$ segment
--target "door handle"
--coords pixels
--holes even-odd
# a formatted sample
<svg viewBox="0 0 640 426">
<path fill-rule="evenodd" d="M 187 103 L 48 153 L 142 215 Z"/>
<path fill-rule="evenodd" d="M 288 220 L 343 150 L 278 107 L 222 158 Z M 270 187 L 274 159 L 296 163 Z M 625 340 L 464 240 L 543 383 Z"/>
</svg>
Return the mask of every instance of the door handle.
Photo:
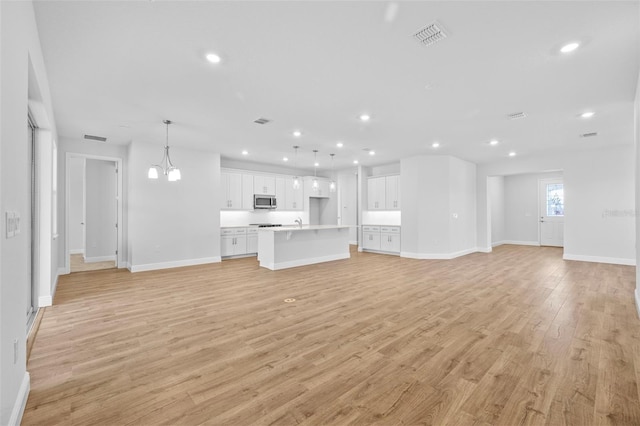
<svg viewBox="0 0 640 426">
<path fill-rule="evenodd" d="M 544 223 L 545 221 L 544 220 L 540 220 L 540 223 Z"/>
</svg>

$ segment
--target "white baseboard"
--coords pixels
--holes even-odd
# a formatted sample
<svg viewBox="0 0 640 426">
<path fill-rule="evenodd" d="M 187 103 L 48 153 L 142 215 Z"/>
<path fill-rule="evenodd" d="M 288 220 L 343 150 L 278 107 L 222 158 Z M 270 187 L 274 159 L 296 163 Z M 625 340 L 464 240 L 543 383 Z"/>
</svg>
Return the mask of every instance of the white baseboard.
<svg viewBox="0 0 640 426">
<path fill-rule="evenodd" d="M 352 245 L 356 245 L 358 244 L 357 240 L 356 240 L 351 241 L 350 239 L 349 244 Z"/>
<path fill-rule="evenodd" d="M 564 260 L 568 260 L 590 262 L 603 263 L 625 265 L 632 266 L 636 266 L 636 260 L 627 258 L 617 258 L 596 256 L 576 255 L 564 253 L 563 258 Z"/>
<path fill-rule="evenodd" d="M 58 270 L 58 276 L 61 275 L 65 275 L 70 274 L 70 267 L 68 266 L 64 266 L 66 267 L 59 267 Z"/>
<path fill-rule="evenodd" d="M 40 308 L 45 307 L 52 306 L 52 301 L 53 297 L 51 296 L 42 296 L 38 298 L 38 307 Z"/>
<path fill-rule="evenodd" d="M 361 251 L 365 252 L 376 253 L 380 254 L 393 255 L 400 256 L 400 253 L 398 252 L 394 252 L 378 250 L 368 249 L 364 249 Z"/>
<path fill-rule="evenodd" d="M 84 258 L 84 262 L 87 263 L 92 263 L 110 261 L 116 261 L 116 256 L 114 255 L 109 255 L 111 256 L 106 256 L 86 257 Z"/>
<path fill-rule="evenodd" d="M 638 317 L 640 320 L 640 287 L 637 287 L 635 291 L 635 299 Z"/>
<path fill-rule="evenodd" d="M 128 269 L 132 272 L 139 272 L 172 268 L 188 266 L 192 266 L 211 263 L 217 263 L 222 261 L 220 255 L 215 257 L 204 258 L 198 259 L 191 259 L 158 263 L 138 265 L 129 265 Z"/>
<path fill-rule="evenodd" d="M 540 245 L 539 241 L 526 241 L 508 240 L 504 240 L 500 243 L 503 245 L 505 244 L 514 245 L 536 246 L 540 246 Z"/>
<path fill-rule="evenodd" d="M 321 263 L 330 261 L 346 259 L 350 258 L 350 253 L 343 253 L 334 255 L 324 256 L 313 258 L 307 258 L 284 262 L 274 263 L 260 263 L 260 266 L 269 269 L 274 270 L 278 270 L 313 264 Z"/>
<path fill-rule="evenodd" d="M 23 416 L 27 401 L 30 390 L 30 376 L 28 372 L 25 372 L 17 397 L 12 410 L 8 425 L 13 426 L 19 426 L 21 422 Z"/>
<path fill-rule="evenodd" d="M 69 253 L 72 254 L 83 254 L 85 253 L 84 249 L 70 249 Z"/>
<path fill-rule="evenodd" d="M 492 248 L 493 247 L 477 247 L 476 250 L 477 252 L 486 253 L 491 253 L 493 251 Z"/>
<path fill-rule="evenodd" d="M 500 240 L 502 241 L 492 242 L 492 247 L 500 246 L 501 245 L 505 244 L 505 241 L 504 240 Z"/>
<path fill-rule="evenodd" d="M 400 256 L 402 257 L 415 259 L 428 260 L 448 260 L 473 253 L 477 252 L 479 250 L 476 247 L 456 252 L 448 253 L 421 253 L 401 252 Z"/>
</svg>

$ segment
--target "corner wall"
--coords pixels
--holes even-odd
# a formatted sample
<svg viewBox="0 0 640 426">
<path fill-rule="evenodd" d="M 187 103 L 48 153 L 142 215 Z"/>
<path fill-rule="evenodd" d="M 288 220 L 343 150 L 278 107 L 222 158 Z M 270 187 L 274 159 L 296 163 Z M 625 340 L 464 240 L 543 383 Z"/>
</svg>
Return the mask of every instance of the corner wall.
<svg viewBox="0 0 640 426">
<path fill-rule="evenodd" d="M 636 196 L 635 203 L 636 242 L 636 283 L 635 298 L 638 315 L 640 318 L 640 268 L 638 267 L 640 264 L 640 249 L 639 251 L 637 245 L 640 240 L 640 72 L 636 89 L 636 93 L 634 105 L 635 149 L 635 192 Z"/>
<path fill-rule="evenodd" d="M 30 84 L 37 85 L 39 98 L 35 100 L 39 109 L 38 116 L 47 120 L 37 120 L 40 127 L 38 145 L 42 149 L 41 142 L 46 141 L 45 148 L 51 149 L 56 133 L 51 97 L 32 3 L 27 1 L 17 2 L 0 1 L 0 61 L 2 65 L 0 79 L 0 209 L 3 219 L 5 210 L 19 212 L 22 219 L 20 234 L 6 239 L 5 220 L 0 221 L 0 328 L 0 425 L 12 425 L 20 422 L 30 387 L 29 375 L 26 369 L 26 324 L 27 288 L 30 284 L 30 170 L 27 123 Z M 41 227 L 42 236 L 48 240 L 49 252 L 38 266 L 55 264 L 56 248 L 51 246 L 52 228 L 48 222 L 46 229 Z M 48 186 L 40 189 L 47 194 L 52 194 L 51 163 L 40 171 L 40 185 L 44 181 Z M 42 203 L 41 208 L 50 210 L 39 213 L 44 220 L 51 218 L 52 208 L 50 198 L 47 203 Z M 56 277 L 45 274 L 51 282 L 40 282 L 40 290 L 52 290 Z M 51 151 L 39 159 L 51 159 Z"/>
</svg>

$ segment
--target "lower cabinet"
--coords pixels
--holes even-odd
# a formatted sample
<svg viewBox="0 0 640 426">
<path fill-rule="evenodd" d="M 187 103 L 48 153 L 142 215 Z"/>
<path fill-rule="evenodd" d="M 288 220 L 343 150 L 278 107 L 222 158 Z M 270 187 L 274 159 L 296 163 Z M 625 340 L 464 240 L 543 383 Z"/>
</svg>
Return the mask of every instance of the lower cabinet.
<svg viewBox="0 0 640 426">
<path fill-rule="evenodd" d="M 247 254 L 247 228 L 229 228 L 227 229 L 221 229 L 221 256 L 223 257 Z"/>
<path fill-rule="evenodd" d="M 365 250 L 378 251 L 399 254 L 400 252 L 400 227 L 396 226 L 384 226 L 364 225 L 362 228 L 363 241 L 362 242 L 362 249 Z"/>
<path fill-rule="evenodd" d="M 257 254 L 258 250 L 258 228 L 247 228 L 247 235 L 246 254 Z"/>
</svg>

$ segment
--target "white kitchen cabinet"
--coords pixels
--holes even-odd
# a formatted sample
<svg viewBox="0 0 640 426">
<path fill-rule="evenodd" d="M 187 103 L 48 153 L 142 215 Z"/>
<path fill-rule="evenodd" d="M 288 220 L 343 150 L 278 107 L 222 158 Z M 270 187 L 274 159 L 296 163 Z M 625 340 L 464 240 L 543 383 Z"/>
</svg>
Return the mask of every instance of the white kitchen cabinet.
<svg viewBox="0 0 640 426">
<path fill-rule="evenodd" d="M 400 253 L 400 226 L 387 226 L 363 225 L 362 230 L 362 236 L 363 240 L 361 245 L 363 250 L 370 250 L 396 254 Z"/>
<path fill-rule="evenodd" d="M 223 171 L 221 174 L 222 200 L 221 208 L 224 210 L 248 210 L 253 208 L 253 176 L 234 172 L 229 172 Z"/>
<path fill-rule="evenodd" d="M 271 176 L 259 175 L 254 175 L 254 182 L 253 186 L 254 194 L 271 195 L 275 195 L 276 189 L 276 181 L 275 177 Z"/>
<path fill-rule="evenodd" d="M 400 253 L 400 227 L 380 226 L 380 250 L 385 252 Z"/>
<path fill-rule="evenodd" d="M 386 210 L 400 210 L 400 175 L 395 175 L 393 176 L 385 176 L 385 194 Z"/>
<path fill-rule="evenodd" d="M 285 193 L 284 200 L 284 210 L 296 210 L 300 211 L 304 209 L 303 200 L 303 190 L 302 179 L 298 178 L 300 183 L 299 188 L 295 189 L 293 187 L 293 177 L 288 177 L 284 179 L 284 189 Z M 282 206 L 280 200 L 278 200 L 279 208 Z"/>
<path fill-rule="evenodd" d="M 363 226 L 362 231 L 363 237 L 362 248 L 366 250 L 380 250 L 380 227 L 376 226 Z"/>
<path fill-rule="evenodd" d="M 221 256 L 224 257 L 230 256 L 243 255 L 247 253 L 247 228 L 221 228 Z"/>
<path fill-rule="evenodd" d="M 386 210 L 386 199 L 385 201 L 386 182 L 385 177 L 369 177 L 367 182 L 368 184 L 368 192 L 367 190 L 368 200 L 367 204 L 368 206 L 368 210 Z"/>
<path fill-rule="evenodd" d="M 246 254 L 253 254 L 257 253 L 258 249 L 258 228 L 248 228 L 246 238 L 247 243 L 246 244 Z"/>
</svg>

